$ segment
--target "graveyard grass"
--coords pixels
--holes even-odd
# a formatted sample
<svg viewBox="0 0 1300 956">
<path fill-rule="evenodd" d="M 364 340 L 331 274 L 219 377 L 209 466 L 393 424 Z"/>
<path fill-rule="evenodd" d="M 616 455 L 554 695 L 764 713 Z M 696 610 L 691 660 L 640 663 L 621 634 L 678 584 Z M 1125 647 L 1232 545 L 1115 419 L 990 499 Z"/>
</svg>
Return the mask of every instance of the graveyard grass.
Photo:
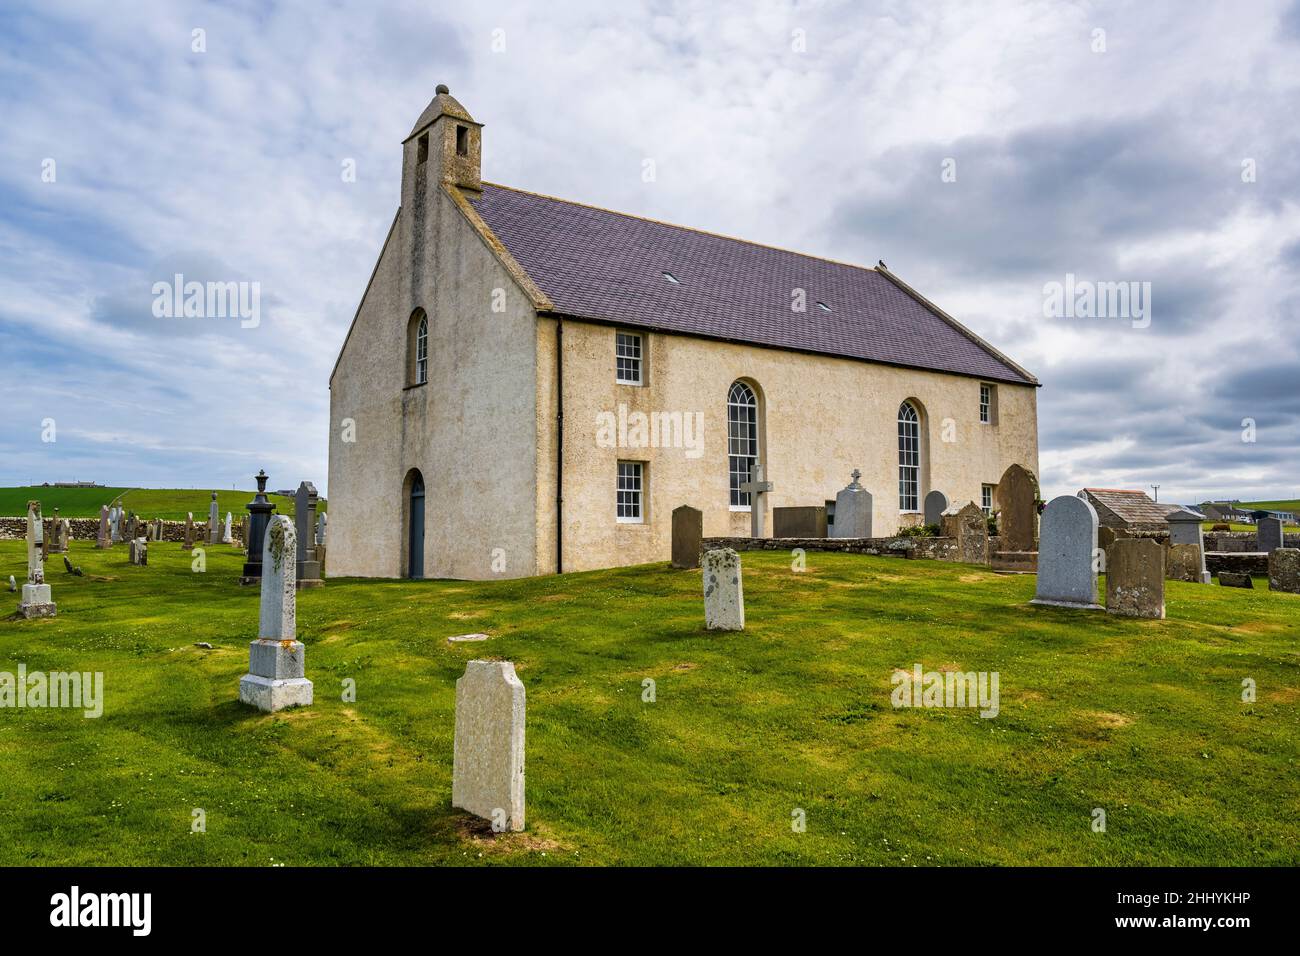
<svg viewBox="0 0 1300 956">
<path fill-rule="evenodd" d="M 241 554 L 229 546 L 209 549 L 207 572 L 194 574 L 178 544 L 150 545 L 149 567 L 129 567 L 125 546 L 104 553 L 76 540 L 70 557 L 88 576 L 69 577 L 56 557 L 47 566 L 60 614 L 53 620 L 0 620 L 0 671 L 104 671 L 106 704 L 100 719 L 54 710 L 0 710 L 0 865 L 715 864 L 938 865 L 942 864 L 1293 865 L 1300 861 L 1300 596 L 1170 582 L 1167 621 L 1139 621 L 1029 605 L 1035 578 L 935 562 L 812 553 L 800 575 L 778 551 L 743 554 L 747 631 L 720 635 L 704 632 L 700 575 L 661 564 L 530 580 L 474 583 L 340 580 L 299 594 L 299 624 L 315 706 L 266 716 L 236 703 L 257 623 L 257 590 L 235 586 Z M 454 687 L 469 658 L 512 659 L 527 690 L 527 831 L 500 835 L 450 806 Z M 890 672 L 916 664 L 1001 673 L 1001 713 L 988 720 L 971 711 L 892 709 Z M 23 542 L 0 542 L 0 572 L 24 576 Z M 450 645 L 447 636 L 477 631 L 494 634 L 488 643 Z M 1257 681 L 1257 702 L 1241 702 L 1243 677 Z M 206 811 L 206 833 L 190 832 L 194 808 Z M 356 679 L 356 702 L 340 699 L 343 679 Z M 1106 833 L 1092 832 L 1093 808 L 1106 811 Z M 792 830 L 795 809 L 806 812 L 806 833 Z M 642 700 L 647 677 L 656 683 L 654 703 Z"/>
</svg>

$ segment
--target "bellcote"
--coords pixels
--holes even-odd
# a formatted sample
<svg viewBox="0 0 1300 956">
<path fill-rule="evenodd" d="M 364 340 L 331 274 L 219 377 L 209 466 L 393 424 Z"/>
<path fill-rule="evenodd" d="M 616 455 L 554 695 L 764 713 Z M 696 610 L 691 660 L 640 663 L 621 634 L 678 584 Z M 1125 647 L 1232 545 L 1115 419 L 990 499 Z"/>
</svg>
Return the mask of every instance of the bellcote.
<svg viewBox="0 0 1300 956">
<path fill-rule="evenodd" d="M 483 124 L 474 121 L 468 112 L 450 93 L 446 85 L 438 84 L 435 96 L 419 117 L 411 133 L 404 142 L 404 182 L 413 182 L 417 177 L 436 183 L 443 183 L 474 192 L 481 192 L 481 131 Z"/>
</svg>

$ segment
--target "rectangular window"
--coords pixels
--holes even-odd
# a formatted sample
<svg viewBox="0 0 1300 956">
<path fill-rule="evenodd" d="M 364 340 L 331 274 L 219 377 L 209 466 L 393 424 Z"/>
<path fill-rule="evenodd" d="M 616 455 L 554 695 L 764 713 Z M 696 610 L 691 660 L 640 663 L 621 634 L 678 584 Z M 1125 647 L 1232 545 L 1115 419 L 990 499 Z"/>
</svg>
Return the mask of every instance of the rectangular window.
<svg viewBox="0 0 1300 956">
<path fill-rule="evenodd" d="M 643 463 L 619 461 L 617 467 L 617 501 L 616 512 L 618 523 L 643 523 Z"/>
<path fill-rule="evenodd" d="M 985 383 L 980 383 L 979 422 L 986 424 L 996 424 L 996 391 L 993 385 Z"/>
<path fill-rule="evenodd" d="M 468 131 L 466 126 L 458 125 L 456 131 L 456 151 L 459 156 L 468 156 Z"/>
<path fill-rule="evenodd" d="M 417 141 L 417 165 L 423 164 L 427 161 L 428 151 L 428 133 L 424 133 Z"/>
<path fill-rule="evenodd" d="M 981 490 L 981 507 L 986 517 L 991 517 L 993 510 L 993 498 L 994 486 L 989 484 L 983 484 Z"/>
<path fill-rule="evenodd" d="M 616 382 L 621 384 L 643 385 L 642 364 L 642 353 L 643 337 L 635 333 L 617 332 L 616 337 Z"/>
</svg>

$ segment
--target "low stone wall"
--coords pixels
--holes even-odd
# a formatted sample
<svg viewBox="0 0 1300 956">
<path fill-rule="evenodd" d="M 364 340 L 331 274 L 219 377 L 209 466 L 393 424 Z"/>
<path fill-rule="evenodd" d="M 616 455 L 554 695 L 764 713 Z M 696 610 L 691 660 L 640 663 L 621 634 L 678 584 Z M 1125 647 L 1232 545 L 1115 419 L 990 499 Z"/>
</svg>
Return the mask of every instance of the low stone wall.
<svg viewBox="0 0 1300 956">
<path fill-rule="evenodd" d="M 98 518 L 70 518 L 69 522 L 71 539 L 77 541 L 97 541 L 100 522 Z M 26 536 L 26 516 L 18 517 L 0 517 L 0 540 L 24 540 Z M 177 520 L 162 520 L 162 541 L 183 543 L 185 538 L 185 522 Z M 206 517 L 201 521 L 196 519 L 195 541 L 201 543 Z M 52 535 L 53 518 L 47 516 L 44 520 L 46 536 Z M 232 533 L 237 539 L 240 529 L 239 520 L 232 520 Z M 141 536 L 148 537 L 147 530 L 142 527 Z"/>
<path fill-rule="evenodd" d="M 1258 544 L 1256 532 L 1204 532 L 1206 552 L 1257 552 Z M 1288 548 L 1300 548 L 1300 533 L 1284 533 L 1284 546 Z"/>
<path fill-rule="evenodd" d="M 955 561 L 958 555 L 958 540 L 950 537 L 903 537 L 884 538 L 766 538 L 758 539 L 747 537 L 706 537 L 702 539 L 702 550 L 729 547 L 737 551 L 758 550 L 790 551 L 797 548 L 809 551 L 838 552 L 902 557 L 904 558 Z"/>
<path fill-rule="evenodd" d="M 1206 567 L 1211 574 L 1227 571 L 1246 573 L 1258 576 L 1266 576 L 1268 572 L 1268 554 L 1264 552 L 1225 552 L 1207 551 L 1205 555 Z"/>
</svg>

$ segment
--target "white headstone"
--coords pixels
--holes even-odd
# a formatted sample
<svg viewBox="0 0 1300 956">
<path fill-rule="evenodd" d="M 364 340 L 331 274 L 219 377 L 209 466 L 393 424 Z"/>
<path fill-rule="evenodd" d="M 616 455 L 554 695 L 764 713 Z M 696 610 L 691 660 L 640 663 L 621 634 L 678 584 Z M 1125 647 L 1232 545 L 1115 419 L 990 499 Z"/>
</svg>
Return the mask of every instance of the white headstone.
<svg viewBox="0 0 1300 956">
<path fill-rule="evenodd" d="M 232 522 L 233 520 L 231 512 L 227 512 L 224 523 L 222 538 L 222 543 L 227 544 L 233 543 L 232 530 Z"/>
<path fill-rule="evenodd" d="M 110 512 L 110 544 L 115 544 L 121 542 L 121 530 L 120 526 L 122 515 L 122 511 L 120 506 L 114 506 Z"/>
<path fill-rule="evenodd" d="M 271 516 L 264 538 L 259 628 L 259 638 L 250 644 L 250 672 L 240 680 L 240 701 L 269 713 L 291 706 L 309 706 L 313 700 L 313 685 L 305 676 L 305 646 L 296 639 L 296 533 L 293 523 L 286 515 Z"/>
<path fill-rule="evenodd" d="M 452 805 L 491 821 L 495 831 L 524 830 L 525 757 L 525 690 L 511 662 L 474 660 L 468 662 L 465 673 L 456 683 L 456 697 L 452 797 Z"/>
<path fill-rule="evenodd" d="M 44 581 L 42 558 L 42 547 L 44 536 L 39 501 L 28 502 L 26 539 L 27 549 L 27 582 L 23 585 L 21 600 L 18 610 L 19 615 L 25 618 L 56 616 L 56 606 L 52 600 L 51 586 Z"/>
<path fill-rule="evenodd" d="M 316 545 L 321 546 L 326 545 L 326 536 L 327 512 L 319 512 L 317 520 L 316 533 Z"/>
<path fill-rule="evenodd" d="M 735 550 L 728 548 L 707 551 L 701 561 L 705 606 L 706 628 L 710 630 L 744 630 L 743 590 L 740 557 Z"/>
<path fill-rule="evenodd" d="M 1098 578 L 1096 557 L 1098 541 L 1098 517 L 1090 502 L 1076 496 L 1062 495 L 1048 503 L 1040 519 L 1036 596 L 1031 603 L 1091 609 L 1103 609 L 1097 599 Z"/>
</svg>

